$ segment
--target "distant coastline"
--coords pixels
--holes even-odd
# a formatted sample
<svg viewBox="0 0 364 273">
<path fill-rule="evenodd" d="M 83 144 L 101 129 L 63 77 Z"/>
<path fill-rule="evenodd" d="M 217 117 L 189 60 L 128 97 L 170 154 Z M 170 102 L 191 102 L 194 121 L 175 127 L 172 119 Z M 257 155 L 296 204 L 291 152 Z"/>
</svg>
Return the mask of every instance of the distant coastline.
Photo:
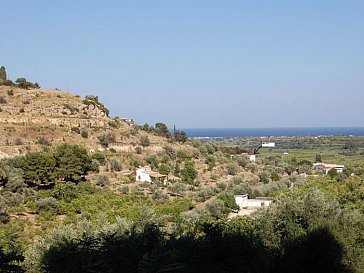
<svg viewBox="0 0 364 273">
<path fill-rule="evenodd" d="M 314 136 L 327 135 L 325 136 L 334 135 L 343 135 L 364 136 L 364 127 L 295 127 L 284 127 L 280 128 L 186 128 L 181 130 L 186 132 L 189 137 L 194 138 L 207 138 L 230 137 L 252 137 L 275 136 Z"/>
</svg>

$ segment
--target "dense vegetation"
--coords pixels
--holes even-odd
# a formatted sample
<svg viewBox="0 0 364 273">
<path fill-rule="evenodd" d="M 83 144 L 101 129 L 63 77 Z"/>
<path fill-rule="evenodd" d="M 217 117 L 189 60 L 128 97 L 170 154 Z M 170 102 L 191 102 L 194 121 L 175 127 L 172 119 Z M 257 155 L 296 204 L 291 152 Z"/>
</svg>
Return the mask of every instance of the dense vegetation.
<svg viewBox="0 0 364 273">
<path fill-rule="evenodd" d="M 362 137 L 328 137 L 276 138 L 277 148 L 273 150 L 261 150 L 256 162 L 241 154 L 255 149 L 261 140 L 257 138 L 231 139 L 189 140 L 184 132 L 175 129 L 171 133 L 165 124 L 159 122 L 153 126 L 122 123 L 119 118 L 106 118 L 103 114 L 106 126 L 90 128 L 75 125 L 66 129 L 69 136 L 78 136 L 82 141 L 95 141 L 99 147 L 66 144 L 54 145 L 62 141 L 50 141 L 46 134 L 39 134 L 35 146 L 23 145 L 21 141 L 12 141 L 22 149 L 21 155 L 0 160 L 0 272 L 158 272 L 363 272 L 364 250 L 363 234 L 364 226 L 364 175 L 363 160 L 364 142 Z M 247 194 L 251 197 L 268 196 L 275 200 L 271 206 L 250 215 L 232 218 L 239 209 L 233 197 L 238 194 Z M 155 180 L 153 184 L 136 182 L 128 175 L 138 167 L 148 165 L 155 171 L 167 176 L 166 180 Z M 346 166 L 342 174 L 332 170 L 326 176 L 312 168 L 314 162 L 340 163 Z M 107 113 L 107 109 L 93 96 L 87 96 L 84 102 Z M 61 110 L 72 114 L 78 111 L 71 101 L 61 103 Z M 4 105 L 16 96 L 9 90 L 4 94 Z M 15 133 L 16 128 L 6 128 L 7 132 Z"/>
</svg>

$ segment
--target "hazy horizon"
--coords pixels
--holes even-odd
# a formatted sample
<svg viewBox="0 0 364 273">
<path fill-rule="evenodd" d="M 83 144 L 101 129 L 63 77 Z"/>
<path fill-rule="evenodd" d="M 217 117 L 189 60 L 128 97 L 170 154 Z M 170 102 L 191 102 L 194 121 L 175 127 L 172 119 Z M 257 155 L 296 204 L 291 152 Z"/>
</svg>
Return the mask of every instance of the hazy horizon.
<svg viewBox="0 0 364 273">
<path fill-rule="evenodd" d="M 5 66 L 12 80 L 24 75 L 29 80 L 39 82 L 42 87 L 68 90 L 81 95 L 94 94 L 109 108 L 112 116 L 133 118 L 136 122 L 154 124 L 160 121 L 171 127 L 184 128 L 270 128 L 297 127 L 363 127 L 364 106 L 364 1 L 352 0 L 292 1 L 241 1 L 193 0 L 79 1 L 27 1 L 15 0 L 2 3 L 3 12 L 0 21 L 2 35 L 0 64 Z"/>
</svg>

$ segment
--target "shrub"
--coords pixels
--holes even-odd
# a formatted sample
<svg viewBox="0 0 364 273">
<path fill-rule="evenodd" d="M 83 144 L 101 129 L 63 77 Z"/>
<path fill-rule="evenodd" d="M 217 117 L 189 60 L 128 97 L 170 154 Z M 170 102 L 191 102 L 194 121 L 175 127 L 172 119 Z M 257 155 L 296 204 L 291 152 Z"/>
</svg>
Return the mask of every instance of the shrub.
<svg viewBox="0 0 364 273">
<path fill-rule="evenodd" d="M 13 90 L 11 89 L 7 91 L 7 93 L 9 96 L 13 96 L 14 94 Z"/>
<path fill-rule="evenodd" d="M 23 145 L 23 140 L 19 138 L 16 138 L 15 143 L 15 145 Z"/>
<path fill-rule="evenodd" d="M 45 197 L 36 201 L 36 207 L 38 212 L 45 210 L 55 210 L 57 209 L 57 205 L 56 201 L 57 201 L 55 198 L 51 197 Z"/>
<path fill-rule="evenodd" d="M 183 180 L 187 182 L 188 183 L 192 184 L 195 179 L 196 178 L 198 173 L 194 166 L 194 165 L 193 161 L 187 161 L 185 164 L 184 168 L 181 172 L 181 173 Z"/>
<path fill-rule="evenodd" d="M 88 132 L 86 130 L 82 130 L 81 133 L 81 137 L 86 138 L 88 138 Z"/>
<path fill-rule="evenodd" d="M 25 112 L 24 108 L 20 108 L 19 113 L 24 113 Z"/>
<path fill-rule="evenodd" d="M 129 192 L 129 186 L 125 185 L 124 185 L 120 188 L 120 192 L 123 194 L 128 194 Z"/>
<path fill-rule="evenodd" d="M 206 205 L 206 208 L 207 210 L 211 216 L 212 217 L 216 219 L 220 218 L 223 214 L 225 209 L 225 206 L 224 201 L 217 199 L 214 200 Z"/>
<path fill-rule="evenodd" d="M 100 164 L 101 165 L 105 165 L 106 161 L 106 158 L 104 154 L 100 152 L 97 152 L 91 155 L 92 159 L 96 159 Z"/>
<path fill-rule="evenodd" d="M 269 183 L 270 181 L 271 174 L 267 171 L 263 171 L 259 174 L 260 180 L 260 181 L 264 183 L 265 184 Z"/>
<path fill-rule="evenodd" d="M 180 182 L 177 182 L 175 183 L 170 186 L 169 187 L 170 190 L 175 193 L 179 194 L 186 190 L 186 186 L 185 184 Z"/>
<path fill-rule="evenodd" d="M 237 164 L 242 167 L 246 167 L 247 165 L 250 161 L 247 157 L 239 157 L 237 160 Z"/>
<path fill-rule="evenodd" d="M 142 148 L 139 146 L 138 145 L 135 149 L 135 152 L 138 154 L 142 154 Z"/>
<path fill-rule="evenodd" d="M 37 143 L 41 145 L 51 146 L 52 144 L 50 140 L 43 136 L 41 136 L 37 138 Z"/>
<path fill-rule="evenodd" d="M 6 99 L 2 96 L 0 96 L 0 104 L 6 104 L 7 103 Z"/>
<path fill-rule="evenodd" d="M 110 169 L 112 172 L 116 171 L 120 171 L 122 170 L 122 166 L 119 160 L 115 159 L 112 159 L 110 163 Z"/>
<path fill-rule="evenodd" d="M 4 224 L 8 223 L 10 218 L 8 212 L 7 213 L 7 208 L 0 203 L 0 223 Z"/>
<path fill-rule="evenodd" d="M 164 148 L 166 155 L 168 155 L 172 160 L 176 159 L 177 155 L 177 153 L 175 149 L 173 147 L 169 146 L 165 146 Z"/>
<path fill-rule="evenodd" d="M 239 169 L 239 166 L 235 163 L 231 163 L 226 166 L 227 169 L 227 173 L 230 175 L 236 175 Z"/>
<path fill-rule="evenodd" d="M 106 186 L 110 184 L 110 182 L 109 177 L 103 174 L 100 174 L 96 177 L 95 184 L 101 186 Z"/>
<path fill-rule="evenodd" d="M 225 192 L 225 193 L 220 194 L 217 198 L 223 201 L 226 208 L 230 210 L 238 210 L 239 208 L 239 207 L 236 203 L 235 198 L 233 194 L 229 192 Z"/>
<path fill-rule="evenodd" d="M 140 145 L 144 148 L 150 146 L 150 141 L 148 137 L 149 136 L 141 136 L 140 141 Z"/>
<path fill-rule="evenodd" d="M 79 134 L 80 134 L 80 129 L 77 127 L 73 127 L 72 126 L 71 131 L 76 133 Z"/>
<path fill-rule="evenodd" d="M 98 160 L 96 159 L 92 159 L 91 163 L 90 164 L 90 171 L 95 172 L 99 172 L 100 166 L 100 164 Z"/>
</svg>

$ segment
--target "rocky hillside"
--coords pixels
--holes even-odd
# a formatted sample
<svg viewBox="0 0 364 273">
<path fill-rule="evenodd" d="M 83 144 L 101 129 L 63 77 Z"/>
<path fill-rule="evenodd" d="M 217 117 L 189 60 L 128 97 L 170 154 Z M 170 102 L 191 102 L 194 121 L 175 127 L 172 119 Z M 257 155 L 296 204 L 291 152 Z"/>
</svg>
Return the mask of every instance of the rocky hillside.
<svg viewBox="0 0 364 273">
<path fill-rule="evenodd" d="M 32 89 L 28 90 L 22 89 L 16 87 L 0 86 L 0 157 L 5 157 L 14 155 L 23 154 L 28 151 L 36 150 L 45 145 L 54 146 L 62 142 L 78 143 L 84 145 L 91 151 L 110 149 L 118 151 L 128 151 L 134 148 L 139 142 L 140 138 L 145 132 L 138 132 L 133 123 L 117 118 L 112 118 L 108 117 L 108 109 L 94 96 L 87 96 L 85 98 L 62 91 L 41 89 Z M 163 139 L 155 136 L 150 136 L 151 143 L 163 145 Z M 155 146 L 149 148 L 159 149 Z"/>
</svg>

